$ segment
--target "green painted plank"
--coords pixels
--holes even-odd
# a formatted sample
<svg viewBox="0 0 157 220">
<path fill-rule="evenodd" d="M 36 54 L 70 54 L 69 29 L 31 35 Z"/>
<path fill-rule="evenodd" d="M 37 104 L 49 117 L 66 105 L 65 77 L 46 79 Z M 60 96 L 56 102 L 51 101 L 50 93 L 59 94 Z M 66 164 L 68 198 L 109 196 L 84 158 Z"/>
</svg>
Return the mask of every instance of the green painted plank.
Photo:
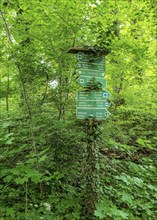
<svg viewBox="0 0 157 220">
<path fill-rule="evenodd" d="M 90 108 L 88 107 L 93 108 L 108 108 L 110 105 L 110 103 L 104 100 L 105 101 L 100 101 L 102 100 L 98 101 L 94 100 L 96 101 L 89 101 L 81 100 L 77 100 L 77 107 L 83 107 Z"/>
<path fill-rule="evenodd" d="M 81 70 L 94 70 L 101 71 L 105 71 L 105 65 L 100 65 L 93 63 L 88 62 L 86 63 L 78 63 L 77 65 L 80 71 Z"/>
<path fill-rule="evenodd" d="M 87 54 L 80 52 L 76 55 L 77 60 L 80 61 L 89 61 L 93 62 L 91 61 L 98 62 L 105 62 L 105 56 L 104 55 L 98 56 L 97 56 L 93 54 Z"/>
<path fill-rule="evenodd" d="M 82 75 L 91 76 L 100 77 L 104 77 L 105 75 L 103 70 L 99 70 L 87 69 L 82 69 L 80 70 L 79 68 L 79 74 Z"/>
<path fill-rule="evenodd" d="M 76 113 L 76 118 L 79 119 L 84 119 L 88 118 L 93 117 L 99 120 L 103 120 L 107 118 L 107 116 L 108 118 L 110 114 L 108 110 L 106 109 L 94 108 L 96 109 L 86 108 L 78 108 L 77 106 Z"/>
<path fill-rule="evenodd" d="M 84 101 L 90 100 L 88 101 L 94 100 L 98 100 L 96 101 L 101 100 L 106 100 L 112 95 L 106 90 L 95 91 L 91 90 L 87 91 L 83 90 L 82 91 L 78 91 L 77 96 L 77 100 L 86 100 Z"/>
<path fill-rule="evenodd" d="M 80 86 L 85 87 L 89 87 L 94 86 L 100 88 L 106 88 L 106 81 L 104 77 L 94 77 L 82 75 L 78 78 L 77 82 L 78 82 Z"/>
</svg>

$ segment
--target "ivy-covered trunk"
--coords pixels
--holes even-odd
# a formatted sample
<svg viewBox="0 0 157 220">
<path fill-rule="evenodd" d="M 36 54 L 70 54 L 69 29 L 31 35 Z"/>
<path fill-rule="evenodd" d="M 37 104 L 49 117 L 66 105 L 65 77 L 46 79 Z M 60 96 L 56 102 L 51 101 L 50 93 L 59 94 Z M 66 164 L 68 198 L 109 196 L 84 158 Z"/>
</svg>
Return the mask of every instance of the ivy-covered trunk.
<svg viewBox="0 0 157 220">
<path fill-rule="evenodd" d="M 84 120 L 85 131 L 86 133 L 86 153 L 84 158 L 85 162 L 84 177 L 85 175 L 85 190 L 84 195 L 85 197 L 84 212 L 83 214 L 86 220 L 95 219 L 94 214 L 95 208 L 99 198 L 99 182 L 100 174 L 99 165 L 100 167 L 99 161 L 100 163 L 99 156 L 99 148 L 100 124 L 101 122 L 91 118 Z"/>
</svg>

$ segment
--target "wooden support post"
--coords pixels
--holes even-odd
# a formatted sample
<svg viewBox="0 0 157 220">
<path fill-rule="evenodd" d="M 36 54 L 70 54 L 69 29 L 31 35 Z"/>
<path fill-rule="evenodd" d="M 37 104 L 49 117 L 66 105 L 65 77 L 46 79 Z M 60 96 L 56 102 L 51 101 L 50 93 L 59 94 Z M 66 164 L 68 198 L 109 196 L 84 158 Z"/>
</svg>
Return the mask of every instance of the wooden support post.
<svg viewBox="0 0 157 220">
<path fill-rule="evenodd" d="M 94 220 L 94 214 L 95 206 L 98 200 L 99 184 L 99 149 L 97 143 L 97 136 L 99 136 L 98 125 L 100 124 L 98 120 L 102 120 L 106 119 L 109 115 L 109 113 L 106 108 L 110 105 L 105 101 L 109 98 L 110 94 L 106 89 L 106 82 L 104 77 L 105 67 L 104 57 L 110 52 L 104 48 L 92 47 L 87 47 L 82 48 L 78 47 L 73 47 L 68 50 L 68 54 L 69 53 L 77 54 L 78 66 L 80 72 L 78 84 L 85 88 L 80 92 L 77 97 L 77 115 L 76 115 L 78 119 L 84 119 L 87 137 L 87 146 L 86 150 L 85 167 L 84 173 L 86 185 L 83 197 L 86 203 L 83 207 L 83 216 L 85 220 Z"/>
<path fill-rule="evenodd" d="M 98 124 L 97 126 L 97 121 L 93 118 L 89 118 L 88 121 L 87 128 L 86 126 L 87 138 L 87 149 L 86 163 L 87 161 L 86 171 L 85 176 L 86 174 L 86 204 L 85 211 L 84 215 L 86 220 L 90 220 L 94 219 L 94 215 L 95 205 L 98 199 L 98 183 L 99 171 L 98 169 L 99 165 L 98 148 L 96 143 L 97 139 L 96 135 Z"/>
</svg>

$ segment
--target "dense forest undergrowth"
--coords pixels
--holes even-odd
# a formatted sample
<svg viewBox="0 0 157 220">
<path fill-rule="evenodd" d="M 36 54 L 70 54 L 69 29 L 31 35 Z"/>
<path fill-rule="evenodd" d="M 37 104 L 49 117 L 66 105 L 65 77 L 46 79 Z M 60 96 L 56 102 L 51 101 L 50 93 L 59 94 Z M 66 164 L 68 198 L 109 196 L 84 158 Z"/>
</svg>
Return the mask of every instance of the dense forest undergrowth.
<svg viewBox="0 0 157 220">
<path fill-rule="evenodd" d="M 0 90 L 1 105 L 0 124 L 0 220 L 93 220 L 157 220 L 157 95 L 156 52 L 156 0 L 112 1 L 104 1 L 86 0 L 77 2 L 65 0 L 29 1 L 20 0 L 8 1 L 1 0 L 0 7 L 1 26 L 0 31 L 0 75 L 1 79 Z M 66 53 L 71 46 L 83 46 L 104 48 L 110 52 L 106 57 L 106 70 L 107 88 L 112 95 L 110 99 L 111 105 L 109 109 L 112 115 L 104 121 L 95 121 L 96 158 L 95 162 L 94 185 L 96 196 L 93 212 L 90 216 L 87 211 L 90 206 L 88 202 L 89 192 L 87 191 L 89 178 L 88 173 L 90 166 L 87 162 L 88 156 L 87 145 L 92 140 L 88 132 L 88 120 L 77 120 L 75 115 L 76 109 L 76 92 L 81 89 L 76 83 L 78 75 L 75 56 Z"/>
</svg>

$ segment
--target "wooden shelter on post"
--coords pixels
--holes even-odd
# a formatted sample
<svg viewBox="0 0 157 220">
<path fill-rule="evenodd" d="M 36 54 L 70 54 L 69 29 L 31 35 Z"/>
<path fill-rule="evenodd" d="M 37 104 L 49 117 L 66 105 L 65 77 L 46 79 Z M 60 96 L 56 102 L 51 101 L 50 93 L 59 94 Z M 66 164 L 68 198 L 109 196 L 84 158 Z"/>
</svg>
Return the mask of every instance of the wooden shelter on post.
<svg viewBox="0 0 157 220">
<path fill-rule="evenodd" d="M 105 56 L 109 54 L 109 50 L 104 50 L 106 49 L 100 48 L 95 46 L 95 47 L 86 46 L 84 47 L 71 47 L 68 51 L 68 53 L 76 54 L 80 52 L 82 52 L 86 54 L 92 54 L 99 55 L 103 55 Z"/>
</svg>

